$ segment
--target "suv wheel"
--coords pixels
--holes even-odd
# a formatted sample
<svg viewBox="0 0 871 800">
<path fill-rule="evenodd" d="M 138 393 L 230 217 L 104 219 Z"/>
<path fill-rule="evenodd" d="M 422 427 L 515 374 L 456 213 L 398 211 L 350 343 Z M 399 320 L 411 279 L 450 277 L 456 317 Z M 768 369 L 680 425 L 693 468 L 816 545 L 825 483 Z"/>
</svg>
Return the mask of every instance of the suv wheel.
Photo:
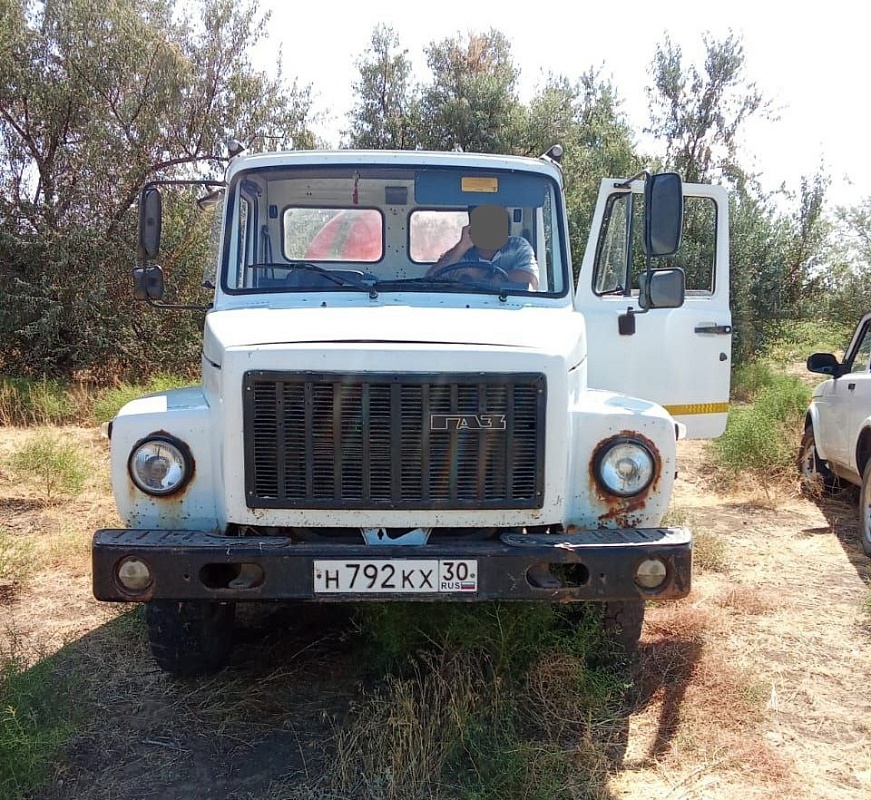
<svg viewBox="0 0 871 800">
<path fill-rule="evenodd" d="M 813 426 L 808 424 L 801 440 L 798 457 L 798 467 L 801 479 L 801 489 L 803 494 L 812 498 L 819 497 L 824 494 L 833 494 L 841 488 L 840 480 L 819 457 L 816 449 Z"/>
<path fill-rule="evenodd" d="M 859 527 L 861 544 L 866 555 L 871 556 L 871 460 L 866 465 L 863 475 L 859 504 Z"/>
<path fill-rule="evenodd" d="M 231 650 L 235 603 L 154 600 L 146 604 L 145 615 L 152 655 L 161 668 L 179 677 L 190 677 L 218 671 L 225 666 Z"/>
</svg>

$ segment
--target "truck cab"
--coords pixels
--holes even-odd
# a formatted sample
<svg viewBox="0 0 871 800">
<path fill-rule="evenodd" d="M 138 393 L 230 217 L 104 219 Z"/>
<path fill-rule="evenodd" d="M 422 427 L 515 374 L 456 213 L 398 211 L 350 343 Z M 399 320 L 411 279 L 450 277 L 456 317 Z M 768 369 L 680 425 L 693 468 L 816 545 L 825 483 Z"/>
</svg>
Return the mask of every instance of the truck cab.
<svg viewBox="0 0 871 800">
<path fill-rule="evenodd" d="M 573 267 L 559 149 L 539 158 L 432 152 L 294 152 L 239 156 L 231 160 L 221 192 L 219 247 L 206 273 L 215 295 L 204 319 L 201 386 L 144 397 L 123 407 L 111 424 L 112 481 L 123 528 L 96 532 L 93 547 L 94 594 L 99 600 L 144 603 L 153 653 L 162 667 L 181 675 L 218 669 L 227 659 L 235 602 L 287 600 L 317 602 L 364 600 L 601 602 L 607 619 L 623 618 L 625 645 L 638 639 L 645 600 L 683 597 L 690 591 L 692 538 L 687 529 L 662 526 L 676 474 L 676 440 L 681 436 L 715 436 L 724 428 L 729 386 L 728 202 L 721 187 L 686 185 L 673 173 L 603 181 L 583 263 Z M 162 189 L 156 182 L 143 189 L 136 292 L 153 305 L 162 305 L 163 272 L 159 266 Z M 507 221 L 507 244 L 493 250 L 479 242 L 456 258 L 445 260 L 470 233 L 469 221 L 482 206 L 499 209 Z M 509 255 L 523 251 L 526 272 L 510 269 Z"/>
</svg>

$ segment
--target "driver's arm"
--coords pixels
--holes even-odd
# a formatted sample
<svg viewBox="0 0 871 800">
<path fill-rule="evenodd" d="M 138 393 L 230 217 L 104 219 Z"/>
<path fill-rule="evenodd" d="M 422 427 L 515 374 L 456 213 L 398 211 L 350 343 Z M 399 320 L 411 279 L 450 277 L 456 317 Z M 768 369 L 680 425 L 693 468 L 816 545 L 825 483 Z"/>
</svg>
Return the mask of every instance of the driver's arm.
<svg viewBox="0 0 871 800">
<path fill-rule="evenodd" d="M 462 258 L 473 246 L 470 234 L 470 225 L 467 225 L 462 228 L 461 237 L 455 245 L 443 253 L 436 263 L 429 269 L 427 274 L 431 274 L 442 267 L 459 262 Z"/>
<path fill-rule="evenodd" d="M 531 291 L 537 291 L 539 283 L 538 277 L 539 269 L 535 255 L 532 247 L 524 237 L 517 237 L 513 240 L 516 244 L 516 251 L 513 255 L 511 267 L 505 268 L 510 281 L 518 283 L 526 283 Z"/>
</svg>

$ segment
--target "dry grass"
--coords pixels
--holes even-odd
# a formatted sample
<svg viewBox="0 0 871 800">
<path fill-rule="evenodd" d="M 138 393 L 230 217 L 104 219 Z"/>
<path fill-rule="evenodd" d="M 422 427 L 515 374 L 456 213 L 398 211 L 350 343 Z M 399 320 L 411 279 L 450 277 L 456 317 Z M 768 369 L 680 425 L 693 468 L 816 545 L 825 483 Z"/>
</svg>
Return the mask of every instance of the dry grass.
<svg viewBox="0 0 871 800">
<path fill-rule="evenodd" d="M 769 590 L 761 589 L 755 586 L 737 585 L 729 587 L 715 600 L 722 606 L 738 614 L 749 616 L 760 616 L 770 614 L 776 611 L 782 606 L 783 602 Z"/>
<path fill-rule="evenodd" d="M 56 765 L 60 780 L 42 800 L 92 800 L 137 795 L 144 774 L 163 800 L 185 800 L 200 790 L 234 800 L 324 800 L 489 797 L 460 782 L 449 740 L 491 759 L 464 763 L 521 776 L 527 787 L 545 787 L 549 798 L 752 800 L 786 797 L 804 800 L 865 800 L 871 785 L 871 710 L 863 687 L 871 668 L 868 652 L 868 587 L 868 568 L 855 540 L 855 504 L 832 502 L 822 510 L 788 490 L 782 495 L 743 485 L 718 496 L 709 470 L 683 467 L 672 524 L 688 525 L 695 532 L 697 569 L 692 596 L 676 604 L 650 604 L 635 687 L 624 709 L 591 711 L 585 690 L 586 664 L 565 653 L 549 653 L 536 662 L 510 694 L 477 664 L 446 653 L 427 668 L 384 682 L 369 674 L 358 692 L 360 651 L 340 639 L 346 630 L 315 619 L 309 606 L 310 628 L 297 632 L 289 623 L 297 611 L 274 623 L 244 615 L 232 666 L 219 676 L 189 683 L 171 680 L 150 661 L 141 614 L 127 607 L 95 603 L 90 594 L 88 545 L 93 529 L 117 523 L 108 484 L 107 445 L 94 430 L 65 429 L 92 463 L 91 480 L 79 496 L 59 504 L 39 504 L 3 470 L 7 455 L 32 431 L 6 430 L 0 440 L 0 527 L 8 540 L 27 548 L 13 558 L 22 581 L 11 596 L 0 593 L 0 645 L 12 643 L 33 662 L 58 654 L 56 675 L 80 680 L 78 701 L 91 719 Z M 462 722 L 488 720 L 497 738 L 457 734 Z M 494 797 L 536 797 L 506 790 Z"/>
</svg>

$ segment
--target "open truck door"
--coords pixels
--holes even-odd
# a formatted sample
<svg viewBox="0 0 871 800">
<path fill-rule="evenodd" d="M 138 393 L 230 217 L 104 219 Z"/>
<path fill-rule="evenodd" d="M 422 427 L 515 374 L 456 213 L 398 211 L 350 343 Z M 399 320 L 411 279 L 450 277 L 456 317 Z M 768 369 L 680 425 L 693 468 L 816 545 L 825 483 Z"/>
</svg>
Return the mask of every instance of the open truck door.
<svg viewBox="0 0 871 800">
<path fill-rule="evenodd" d="M 728 196 L 722 186 L 683 184 L 683 220 L 680 247 L 672 254 L 650 260 L 653 273 L 667 271 L 683 273 L 686 293 L 679 307 L 650 307 L 644 300 L 645 286 L 651 282 L 645 245 L 646 205 L 652 201 L 645 189 L 646 181 L 606 179 L 601 185 L 588 243 L 579 274 L 574 306 L 585 315 L 588 338 L 588 385 L 653 401 L 665 407 L 686 429 L 687 438 L 714 438 L 725 430 L 729 397 L 732 329 L 729 302 L 729 261 Z"/>
</svg>

